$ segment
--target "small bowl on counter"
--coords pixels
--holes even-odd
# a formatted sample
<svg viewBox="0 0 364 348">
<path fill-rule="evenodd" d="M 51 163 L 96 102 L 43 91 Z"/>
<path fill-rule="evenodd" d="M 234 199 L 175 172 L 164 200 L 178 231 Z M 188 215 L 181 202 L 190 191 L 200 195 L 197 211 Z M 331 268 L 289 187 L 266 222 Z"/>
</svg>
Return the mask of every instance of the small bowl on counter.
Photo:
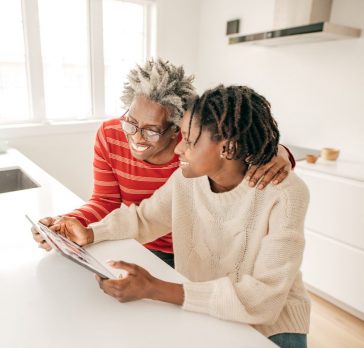
<svg viewBox="0 0 364 348">
<path fill-rule="evenodd" d="M 331 148 L 323 148 L 321 151 L 321 157 L 326 160 L 334 161 L 338 158 L 340 151 L 339 149 Z"/>
<path fill-rule="evenodd" d="M 306 162 L 309 163 L 313 164 L 316 163 L 316 162 L 318 158 L 318 156 L 311 154 L 306 154 L 305 157 Z"/>
</svg>

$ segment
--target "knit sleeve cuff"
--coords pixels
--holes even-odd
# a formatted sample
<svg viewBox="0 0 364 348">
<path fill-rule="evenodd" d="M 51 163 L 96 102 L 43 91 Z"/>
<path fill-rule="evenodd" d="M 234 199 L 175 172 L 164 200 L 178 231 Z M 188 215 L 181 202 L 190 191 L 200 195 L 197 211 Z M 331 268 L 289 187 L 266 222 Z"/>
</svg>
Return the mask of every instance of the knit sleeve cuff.
<svg viewBox="0 0 364 348">
<path fill-rule="evenodd" d="M 201 283 L 193 282 L 183 283 L 184 293 L 184 302 L 182 308 L 185 310 L 196 312 L 205 313 L 210 313 L 211 299 L 215 286 L 214 282 L 205 282 Z"/>
<path fill-rule="evenodd" d="M 88 225 L 88 227 L 92 229 L 93 230 L 94 238 L 94 242 L 92 243 L 97 243 L 102 241 L 112 239 L 110 235 L 110 228 L 104 222 L 100 221 L 101 222 L 96 222 Z"/>
</svg>

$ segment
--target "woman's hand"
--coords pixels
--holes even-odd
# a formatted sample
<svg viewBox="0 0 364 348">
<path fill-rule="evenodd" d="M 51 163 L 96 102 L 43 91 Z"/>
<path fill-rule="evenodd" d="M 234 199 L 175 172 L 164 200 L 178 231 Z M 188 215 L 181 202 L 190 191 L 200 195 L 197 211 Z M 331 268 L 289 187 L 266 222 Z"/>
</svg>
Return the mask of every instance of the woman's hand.
<svg viewBox="0 0 364 348">
<path fill-rule="evenodd" d="M 126 276 L 118 279 L 103 279 L 97 275 L 96 278 L 101 289 L 107 294 L 115 298 L 120 302 L 127 302 L 142 299 L 152 299 L 181 305 L 183 302 L 183 289 L 182 285 L 163 281 L 154 277 L 142 267 L 122 261 L 110 261 L 109 264 L 116 269 L 121 269 L 128 272 Z"/>
<path fill-rule="evenodd" d="M 283 181 L 288 175 L 292 168 L 291 162 L 289 158 L 289 154 L 285 147 L 279 144 L 277 156 L 273 157 L 271 161 L 268 163 L 259 167 L 254 165 L 249 168 L 245 176 L 246 180 L 248 180 L 251 187 L 254 187 L 260 179 L 258 189 L 264 189 L 266 185 L 271 182 L 275 185 Z"/>
<path fill-rule="evenodd" d="M 83 246 L 92 243 L 94 239 L 94 235 L 92 229 L 83 226 L 76 218 L 72 217 L 61 217 L 54 222 L 54 224 L 49 228 L 53 231 L 59 233 L 65 237 L 81 246 Z"/>
<path fill-rule="evenodd" d="M 37 242 L 39 247 L 47 251 L 49 251 L 52 249 L 50 245 L 46 242 L 38 231 L 33 227 L 32 226 L 31 232 L 32 230 L 33 239 Z M 46 217 L 39 220 L 39 222 L 48 227 L 50 227 L 54 224 L 56 220 L 61 218 L 59 217 Z"/>
</svg>

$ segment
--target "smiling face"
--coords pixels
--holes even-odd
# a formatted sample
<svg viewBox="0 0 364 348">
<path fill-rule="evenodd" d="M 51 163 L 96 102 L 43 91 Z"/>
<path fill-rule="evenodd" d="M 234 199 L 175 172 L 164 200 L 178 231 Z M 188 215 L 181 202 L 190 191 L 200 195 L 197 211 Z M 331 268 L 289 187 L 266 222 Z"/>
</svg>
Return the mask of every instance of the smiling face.
<svg viewBox="0 0 364 348">
<path fill-rule="evenodd" d="M 126 134 L 132 155 L 136 158 L 154 164 L 161 164 L 166 163 L 172 159 L 173 155 L 173 150 L 176 144 L 176 140 L 177 134 L 175 126 L 172 126 L 167 120 L 169 111 L 166 107 L 143 96 L 136 96 L 133 101 L 129 110 L 125 116 L 125 120 L 138 127 L 141 128 L 155 131 L 159 133 L 164 133 L 160 136 L 158 141 L 149 141 L 143 138 L 143 137 L 139 129 L 134 135 Z"/>
<path fill-rule="evenodd" d="M 203 129 L 201 135 L 196 144 L 194 143 L 198 137 L 200 128 L 197 119 L 193 118 L 189 135 L 189 123 L 191 115 L 190 110 L 184 114 L 181 124 L 182 139 L 176 147 L 175 151 L 180 157 L 180 167 L 184 176 L 188 178 L 198 177 L 206 175 L 212 178 L 217 176 L 224 170 L 226 162 L 222 159 L 220 155 L 222 152 L 224 141 L 217 142 L 211 141 L 211 133 L 207 130 Z"/>
</svg>

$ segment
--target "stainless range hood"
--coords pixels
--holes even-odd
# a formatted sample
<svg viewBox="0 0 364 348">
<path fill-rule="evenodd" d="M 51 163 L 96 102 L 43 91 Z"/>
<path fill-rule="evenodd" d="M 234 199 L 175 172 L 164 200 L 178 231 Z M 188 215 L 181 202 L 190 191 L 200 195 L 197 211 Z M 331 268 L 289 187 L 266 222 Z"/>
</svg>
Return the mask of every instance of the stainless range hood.
<svg viewBox="0 0 364 348">
<path fill-rule="evenodd" d="M 340 25 L 330 22 L 330 17 L 332 4 L 332 0 L 276 0 L 275 6 L 274 25 L 275 29 L 268 31 L 229 38 L 229 44 L 244 43 L 248 43 L 267 46 L 276 46 L 296 44 L 312 42 L 356 38 L 361 36 L 361 30 L 353 27 Z"/>
</svg>

